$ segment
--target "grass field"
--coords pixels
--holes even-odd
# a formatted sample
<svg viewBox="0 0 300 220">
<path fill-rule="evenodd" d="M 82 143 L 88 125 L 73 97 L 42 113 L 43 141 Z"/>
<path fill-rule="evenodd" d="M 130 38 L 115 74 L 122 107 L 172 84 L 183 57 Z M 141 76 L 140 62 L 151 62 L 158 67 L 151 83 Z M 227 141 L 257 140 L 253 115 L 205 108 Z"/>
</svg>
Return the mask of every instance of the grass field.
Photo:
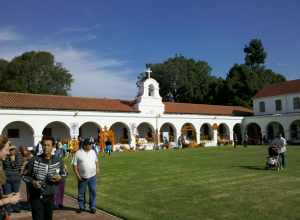
<svg viewBox="0 0 300 220">
<path fill-rule="evenodd" d="M 101 165 L 101 173 L 98 178 L 97 195 L 97 206 L 106 211 L 126 219 L 178 219 L 182 220 L 193 219 L 205 219 L 209 220 L 216 219 L 222 219 L 289 220 L 300 219 L 300 146 L 289 146 L 287 157 L 288 162 L 287 169 L 279 172 L 264 169 L 265 165 L 267 148 L 262 146 L 251 146 L 247 148 L 240 147 L 236 149 L 229 147 L 207 148 L 176 150 L 131 152 L 127 153 L 113 153 L 110 158 L 100 159 Z M 77 183 L 71 170 L 66 187 L 67 194 L 77 197 Z"/>
</svg>

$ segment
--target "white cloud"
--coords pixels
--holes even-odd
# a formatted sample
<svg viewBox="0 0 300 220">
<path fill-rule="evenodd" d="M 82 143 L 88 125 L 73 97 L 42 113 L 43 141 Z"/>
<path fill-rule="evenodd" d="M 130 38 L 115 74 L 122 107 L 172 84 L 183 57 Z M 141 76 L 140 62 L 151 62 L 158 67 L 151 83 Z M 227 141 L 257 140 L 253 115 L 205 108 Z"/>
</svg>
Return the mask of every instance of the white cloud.
<svg viewBox="0 0 300 220">
<path fill-rule="evenodd" d="M 134 98 L 137 92 L 135 79 L 131 79 L 130 75 L 139 73 L 138 71 L 131 69 L 126 62 L 116 58 L 107 56 L 102 56 L 96 53 L 96 51 L 90 50 L 83 50 L 83 49 L 70 46 L 63 46 L 55 44 L 50 45 L 40 44 L 35 44 L 27 45 L 23 43 L 23 45 L 10 43 L 1 48 L 0 53 L 0 58 L 8 59 L 9 60 L 27 51 L 35 50 L 36 51 L 49 51 L 55 56 L 56 62 L 60 62 L 67 69 L 73 74 L 74 82 L 72 85 L 71 95 L 74 96 L 97 97 L 102 98 L 104 97 L 109 98 L 126 99 L 130 100 Z"/>
<path fill-rule="evenodd" d="M 12 27 L 4 27 L 6 28 L 1 28 L 0 31 L 0 42 L 3 41 L 13 41 L 20 40 L 21 38 L 21 36 L 16 33 L 13 29 Z"/>
</svg>

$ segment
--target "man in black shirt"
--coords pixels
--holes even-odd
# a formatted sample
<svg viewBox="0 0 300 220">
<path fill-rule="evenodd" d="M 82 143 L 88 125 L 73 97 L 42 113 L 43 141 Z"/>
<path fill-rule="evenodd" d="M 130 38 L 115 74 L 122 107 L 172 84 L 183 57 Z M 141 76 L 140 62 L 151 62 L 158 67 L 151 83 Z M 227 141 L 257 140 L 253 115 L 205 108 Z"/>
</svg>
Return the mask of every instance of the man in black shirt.
<svg viewBox="0 0 300 220">
<path fill-rule="evenodd" d="M 24 176 L 24 180 L 28 183 L 29 195 L 29 200 L 31 204 L 32 210 L 32 220 L 52 220 L 53 212 L 54 199 L 54 195 L 56 191 L 56 187 L 60 180 L 66 175 L 64 170 L 64 166 L 62 160 L 56 157 L 52 156 L 52 150 L 54 146 L 54 139 L 50 137 L 44 137 L 42 141 L 43 153 L 42 155 L 35 157 L 29 162 Z"/>
</svg>

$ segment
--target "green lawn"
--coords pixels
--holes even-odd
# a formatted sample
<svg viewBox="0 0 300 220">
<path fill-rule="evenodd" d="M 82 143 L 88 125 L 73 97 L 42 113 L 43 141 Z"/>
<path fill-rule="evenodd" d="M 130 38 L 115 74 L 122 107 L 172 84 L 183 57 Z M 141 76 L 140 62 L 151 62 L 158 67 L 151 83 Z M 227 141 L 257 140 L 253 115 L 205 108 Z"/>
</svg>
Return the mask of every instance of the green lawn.
<svg viewBox="0 0 300 220">
<path fill-rule="evenodd" d="M 228 219 L 232 220 L 236 219 L 289 220 L 300 219 L 300 146 L 292 146 L 288 147 L 288 168 L 280 172 L 264 170 L 267 148 L 260 146 L 251 146 L 247 148 L 240 147 L 236 149 L 228 146 L 226 147 L 193 149 L 119 153 L 113 153 L 110 158 L 101 159 L 102 170 L 98 178 L 97 195 L 97 203 L 98 207 L 108 212 L 126 219 L 177 219 L 181 220 L 194 219 Z M 77 197 L 77 183 L 71 170 L 67 182 L 66 192 Z"/>
</svg>

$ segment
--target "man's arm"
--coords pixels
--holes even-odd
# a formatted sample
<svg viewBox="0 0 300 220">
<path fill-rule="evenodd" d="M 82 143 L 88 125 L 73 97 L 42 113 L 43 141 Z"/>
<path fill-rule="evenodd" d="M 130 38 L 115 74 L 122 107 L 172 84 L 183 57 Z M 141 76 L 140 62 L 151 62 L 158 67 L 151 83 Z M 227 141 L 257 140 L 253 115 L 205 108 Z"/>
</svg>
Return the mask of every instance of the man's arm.
<svg viewBox="0 0 300 220">
<path fill-rule="evenodd" d="M 100 173 L 100 164 L 97 160 L 95 163 L 96 163 L 96 174 L 99 175 Z"/>
<path fill-rule="evenodd" d="M 82 179 L 79 173 L 78 166 L 77 165 L 73 165 L 73 169 L 76 176 L 79 181 L 83 180 Z"/>
<path fill-rule="evenodd" d="M 76 152 L 73 158 L 72 163 L 74 172 L 78 180 L 81 181 L 82 179 L 80 175 L 80 173 L 78 167 L 78 156 L 77 152 Z"/>
</svg>

